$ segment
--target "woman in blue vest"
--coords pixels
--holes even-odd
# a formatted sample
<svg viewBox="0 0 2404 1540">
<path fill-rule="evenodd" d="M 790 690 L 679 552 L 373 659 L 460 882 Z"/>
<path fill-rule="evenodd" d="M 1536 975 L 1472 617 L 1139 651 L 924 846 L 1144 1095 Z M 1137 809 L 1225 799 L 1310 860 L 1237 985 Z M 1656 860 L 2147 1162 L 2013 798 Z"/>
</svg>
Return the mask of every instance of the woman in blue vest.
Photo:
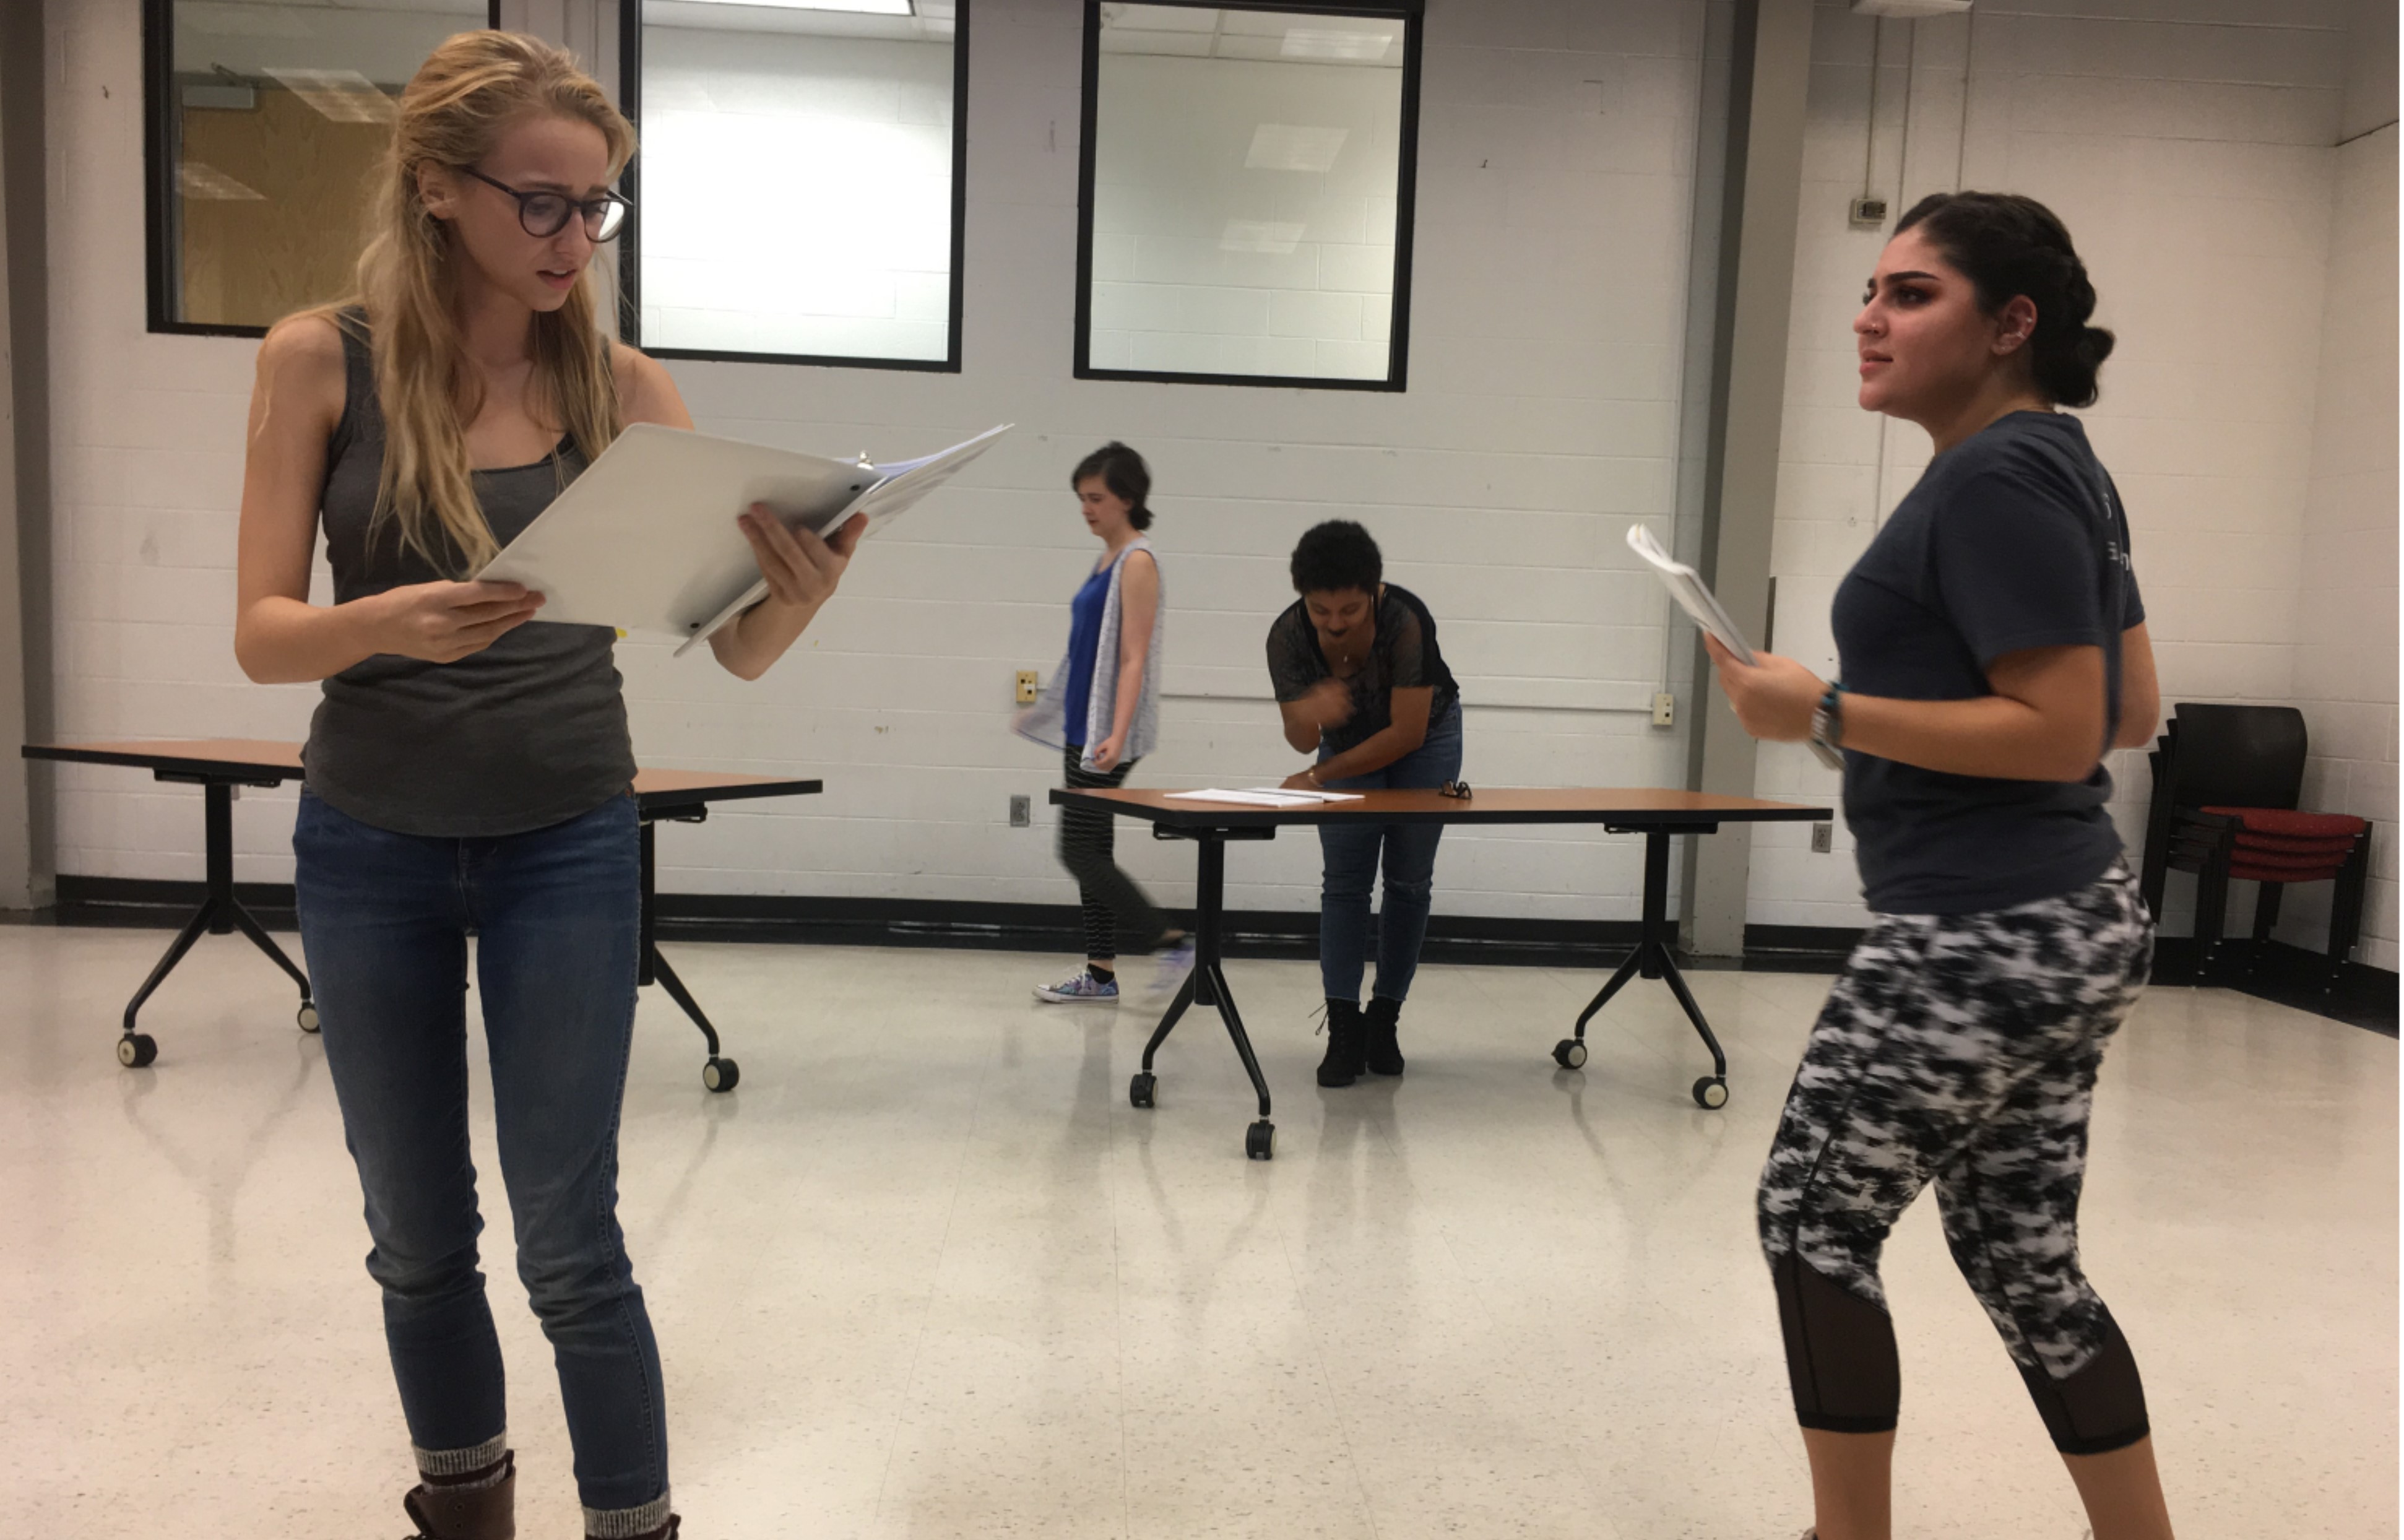
<svg viewBox="0 0 2404 1540">
<path fill-rule="evenodd" d="M 1069 645 L 1041 696 L 1017 724 L 1020 735 L 1062 750 L 1065 784 L 1070 791 L 1118 787 L 1156 741 L 1159 679 L 1165 616 L 1158 562 L 1144 534 L 1153 518 L 1147 502 L 1152 478 L 1139 454 L 1114 441 L 1081 460 L 1070 480 L 1086 526 L 1102 543 L 1104 552 L 1072 600 Z M 1037 999 L 1054 1003 L 1116 1003 L 1118 941 L 1122 934 L 1137 938 L 1145 952 L 1168 945 L 1160 982 L 1172 985 L 1191 964 L 1192 945 L 1114 861 L 1114 819 L 1108 815 L 1064 806 L 1059 819 L 1059 858 L 1079 884 L 1086 948 L 1086 965 L 1062 981 L 1035 988 Z"/>
</svg>

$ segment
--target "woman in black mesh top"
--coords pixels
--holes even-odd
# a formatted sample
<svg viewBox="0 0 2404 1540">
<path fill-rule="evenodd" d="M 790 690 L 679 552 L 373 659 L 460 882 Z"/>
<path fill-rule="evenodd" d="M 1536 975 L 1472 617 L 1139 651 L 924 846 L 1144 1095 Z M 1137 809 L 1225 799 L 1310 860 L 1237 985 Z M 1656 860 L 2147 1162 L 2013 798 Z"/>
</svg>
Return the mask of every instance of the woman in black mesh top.
<svg viewBox="0 0 2404 1540">
<path fill-rule="evenodd" d="M 1460 775 L 1462 747 L 1459 690 L 1440 653 L 1434 620 L 1416 595 L 1382 581 L 1382 555 L 1365 527 L 1334 520 L 1307 530 L 1292 555 L 1292 577 L 1300 597 L 1273 623 L 1267 640 L 1267 662 L 1289 745 L 1318 759 L 1285 783 L 1295 788 L 1349 791 L 1441 787 Z M 1426 931 L 1440 825 L 1321 824 L 1323 861 L 1321 955 L 1329 1043 L 1317 1077 L 1322 1086 L 1349 1085 L 1365 1071 L 1393 1076 L 1405 1071 L 1396 1031 Z M 1371 889 L 1383 863 L 1384 893 L 1373 999 L 1364 1014 L 1358 1000 L 1369 943 Z"/>
</svg>

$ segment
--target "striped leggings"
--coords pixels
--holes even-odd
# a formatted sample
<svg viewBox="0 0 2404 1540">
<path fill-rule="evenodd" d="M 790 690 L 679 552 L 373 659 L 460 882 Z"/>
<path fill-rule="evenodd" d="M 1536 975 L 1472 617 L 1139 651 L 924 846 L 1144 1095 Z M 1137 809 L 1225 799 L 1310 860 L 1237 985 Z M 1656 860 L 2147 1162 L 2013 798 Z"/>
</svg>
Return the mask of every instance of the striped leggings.
<svg viewBox="0 0 2404 1540">
<path fill-rule="evenodd" d="M 1059 855 L 1063 865 L 1079 882 L 1087 959 L 1107 963 L 1118 957 L 1118 937 L 1123 931 L 1140 943 L 1137 950 L 1147 952 L 1156 947 L 1168 929 L 1166 917 L 1140 887 L 1116 865 L 1114 858 L 1115 817 L 1073 807 L 1062 807 L 1059 821 Z M 1069 790 L 1118 789 L 1138 762 L 1125 761 L 1110 773 L 1096 772 L 1083 767 L 1083 746 L 1070 744 L 1064 752 L 1064 783 Z"/>
</svg>

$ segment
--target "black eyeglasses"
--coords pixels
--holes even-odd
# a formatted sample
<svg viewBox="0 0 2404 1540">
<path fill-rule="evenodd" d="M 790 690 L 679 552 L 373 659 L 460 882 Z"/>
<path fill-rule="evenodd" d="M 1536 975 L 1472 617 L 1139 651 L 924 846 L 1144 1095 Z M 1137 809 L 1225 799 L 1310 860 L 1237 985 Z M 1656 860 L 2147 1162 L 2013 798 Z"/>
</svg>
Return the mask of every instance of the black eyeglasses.
<svg viewBox="0 0 2404 1540">
<path fill-rule="evenodd" d="M 468 165 L 456 168 L 513 198 L 518 203 L 522 228 L 531 236 L 547 239 L 564 231 L 571 217 L 580 211 L 587 236 L 596 244 L 611 241 L 621 229 L 632 203 L 611 191 L 590 200 L 579 201 L 555 191 L 522 192 Z"/>
<path fill-rule="evenodd" d="M 1473 795 L 1472 787 L 1464 780 L 1447 780 L 1437 789 L 1440 796 L 1466 800 L 1471 799 Z"/>
</svg>

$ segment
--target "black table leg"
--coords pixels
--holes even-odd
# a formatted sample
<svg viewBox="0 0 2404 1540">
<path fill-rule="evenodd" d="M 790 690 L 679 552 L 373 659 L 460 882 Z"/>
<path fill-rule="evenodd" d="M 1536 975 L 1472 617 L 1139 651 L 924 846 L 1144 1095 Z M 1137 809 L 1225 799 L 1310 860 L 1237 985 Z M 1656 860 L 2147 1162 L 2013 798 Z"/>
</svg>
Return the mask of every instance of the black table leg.
<svg viewBox="0 0 2404 1540">
<path fill-rule="evenodd" d="M 1246 1152 L 1250 1159 L 1267 1160 L 1273 1157 L 1274 1126 L 1270 1120 L 1271 1097 L 1248 1035 L 1236 1008 L 1222 968 L 1225 832 L 1207 830 L 1193 834 L 1199 847 L 1197 863 L 1195 957 L 1194 968 L 1146 1045 L 1139 1071 L 1130 1080 L 1130 1104 L 1140 1109 L 1153 1106 L 1157 1080 L 1153 1069 L 1155 1053 L 1191 1005 L 1197 1003 L 1216 1006 L 1256 1093 L 1260 1116 L 1247 1130 Z"/>
<path fill-rule="evenodd" d="M 1565 1069 L 1581 1069 L 1587 1060 L 1586 1031 L 1588 1022 L 1634 976 L 1662 979 L 1666 982 L 1713 1058 L 1713 1074 L 1698 1079 L 1690 1090 L 1696 1102 L 1707 1110 L 1718 1110 L 1727 1099 L 1725 1053 L 1674 961 L 1671 926 L 1667 914 L 1668 872 L 1670 836 L 1675 833 L 1706 833 L 1712 828 L 1690 830 L 1647 829 L 1642 907 L 1638 945 L 1578 1017 L 1572 1036 L 1557 1043 L 1553 1056 Z"/>
<path fill-rule="evenodd" d="M 234 895 L 231 810 L 235 785 L 226 780 L 203 781 L 204 799 L 205 897 L 125 1008 L 117 1053 L 120 1064 L 130 1068 L 147 1066 L 156 1059 L 156 1041 L 136 1029 L 137 1013 L 203 934 L 243 933 L 296 983 L 301 998 L 296 1021 L 305 1032 L 318 1030 L 318 1015 L 307 977 Z"/>
<path fill-rule="evenodd" d="M 721 1056 L 719 1036 L 700 1006 L 656 947 L 655 824 L 649 817 L 640 821 L 640 890 L 637 986 L 658 985 L 679 1006 L 705 1037 L 707 1054 L 701 1079 L 706 1089 L 720 1094 L 734 1089 L 739 1079 L 739 1067 L 734 1059 Z"/>
</svg>

